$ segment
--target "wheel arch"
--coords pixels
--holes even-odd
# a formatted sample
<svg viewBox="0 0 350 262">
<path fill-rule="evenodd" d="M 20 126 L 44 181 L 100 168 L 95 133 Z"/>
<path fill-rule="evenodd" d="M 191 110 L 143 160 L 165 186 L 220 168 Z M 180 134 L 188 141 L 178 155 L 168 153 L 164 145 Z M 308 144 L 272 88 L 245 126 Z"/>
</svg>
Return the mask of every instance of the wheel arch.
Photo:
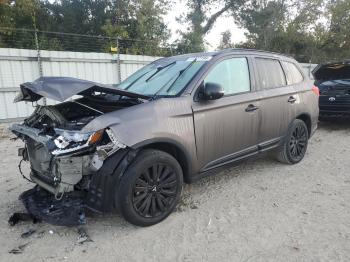
<svg viewBox="0 0 350 262">
<path fill-rule="evenodd" d="M 158 139 L 152 139 L 144 141 L 132 147 L 138 150 L 147 149 L 154 149 L 162 151 L 167 153 L 174 157 L 177 160 L 181 167 L 183 172 L 183 176 L 184 182 L 189 183 L 191 174 L 191 158 L 189 154 L 185 148 L 179 143 L 170 139 L 164 138 L 166 139 L 162 139 L 156 138 Z"/>
<path fill-rule="evenodd" d="M 295 118 L 301 120 L 306 124 L 308 131 L 308 135 L 310 139 L 311 134 L 311 130 L 312 126 L 311 116 L 310 115 L 306 113 L 303 113 L 299 115 Z"/>
</svg>

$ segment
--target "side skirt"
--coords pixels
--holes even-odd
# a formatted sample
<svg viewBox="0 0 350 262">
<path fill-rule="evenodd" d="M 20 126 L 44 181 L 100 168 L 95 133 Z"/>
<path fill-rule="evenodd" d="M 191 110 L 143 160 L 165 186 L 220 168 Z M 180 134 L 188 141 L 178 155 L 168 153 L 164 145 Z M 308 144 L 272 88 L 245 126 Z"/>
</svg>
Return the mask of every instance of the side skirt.
<svg viewBox="0 0 350 262">
<path fill-rule="evenodd" d="M 283 141 L 283 137 L 279 137 L 279 138 L 268 141 L 260 144 L 256 147 L 252 147 L 231 155 L 229 155 L 214 161 L 205 166 L 203 170 L 197 174 L 189 177 L 189 183 L 193 183 L 205 177 L 215 175 L 224 170 L 230 167 L 236 166 L 245 161 L 249 159 L 256 159 L 265 153 L 273 150 L 280 146 Z"/>
</svg>

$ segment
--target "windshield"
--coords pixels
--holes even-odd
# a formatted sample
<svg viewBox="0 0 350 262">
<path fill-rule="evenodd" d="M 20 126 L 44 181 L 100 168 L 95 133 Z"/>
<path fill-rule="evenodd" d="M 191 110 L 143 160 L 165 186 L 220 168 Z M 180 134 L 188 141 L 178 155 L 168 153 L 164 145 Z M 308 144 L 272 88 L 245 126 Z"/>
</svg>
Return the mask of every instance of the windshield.
<svg viewBox="0 0 350 262">
<path fill-rule="evenodd" d="M 188 59 L 186 60 L 168 61 L 167 63 L 159 64 L 154 63 L 146 66 L 141 69 L 129 77 L 120 84 L 118 88 L 127 90 L 136 93 L 149 96 L 176 96 L 181 92 L 204 64 L 207 61 L 197 61 L 197 59 Z"/>
</svg>

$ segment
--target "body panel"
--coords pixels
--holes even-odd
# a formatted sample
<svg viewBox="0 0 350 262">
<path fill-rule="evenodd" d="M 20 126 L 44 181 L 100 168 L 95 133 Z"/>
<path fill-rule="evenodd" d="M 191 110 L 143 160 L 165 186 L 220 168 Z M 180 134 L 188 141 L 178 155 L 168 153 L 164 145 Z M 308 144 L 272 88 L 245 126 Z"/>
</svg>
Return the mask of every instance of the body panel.
<svg viewBox="0 0 350 262">
<path fill-rule="evenodd" d="M 264 89 L 261 84 L 262 79 L 261 80 L 258 71 L 258 64 L 254 62 L 254 70 L 256 82 L 260 84 L 257 84 L 258 93 L 261 98 L 260 105 L 261 123 L 259 129 L 259 136 L 258 140 L 259 144 L 266 145 L 264 144 L 271 145 L 278 144 L 278 142 L 287 132 L 289 125 L 296 116 L 296 107 L 301 102 L 293 85 L 287 85 L 287 80 L 284 70 L 284 79 L 285 83 L 283 86 Z M 282 59 L 274 57 L 258 55 L 253 58 L 258 59 L 271 59 L 279 61 L 279 65 L 284 69 L 281 63 Z M 297 100 L 293 103 L 288 102 L 291 97 Z"/>
<path fill-rule="evenodd" d="M 296 116 L 296 108 L 300 102 L 300 100 L 293 86 L 287 86 L 268 90 L 260 91 L 261 96 L 260 107 L 260 112 L 262 120 L 259 130 L 259 143 L 263 143 L 271 140 L 276 138 L 283 137 L 286 133 L 291 122 Z M 294 103 L 289 103 L 288 101 L 290 97 L 294 97 L 298 100 Z"/>
<path fill-rule="evenodd" d="M 227 157 L 229 155 L 256 146 L 257 142 L 259 122 L 259 114 L 257 111 L 251 112 L 246 112 L 247 107 L 251 104 L 259 105 L 259 97 L 254 93 L 246 93 L 225 97 L 216 101 L 200 102 L 194 102 L 193 106 L 194 118 L 194 123 L 196 132 L 197 152 L 199 166 L 205 170 L 219 164 L 218 159 Z"/>
<path fill-rule="evenodd" d="M 33 102 L 38 100 L 43 97 L 49 98 L 57 101 L 62 102 L 70 98 L 75 95 L 79 95 L 86 91 L 94 89 L 97 91 L 109 92 L 113 94 L 123 95 L 131 97 L 147 99 L 148 97 L 123 90 L 113 87 L 89 81 L 74 78 L 66 77 L 41 77 L 33 82 L 24 83 L 20 86 L 21 90 L 20 96 L 15 99 L 15 102 L 24 101 L 29 101 Z"/>
<path fill-rule="evenodd" d="M 83 128 L 82 132 L 93 132 L 108 127 L 112 130 L 119 141 L 129 147 L 136 148 L 154 142 L 152 141 L 163 142 L 169 142 L 175 144 L 180 144 L 185 151 L 192 165 L 191 172 L 197 172 L 197 166 L 196 147 L 193 123 L 193 116 L 191 108 L 191 96 L 179 97 L 175 99 L 171 98 L 163 98 L 147 103 L 145 103 L 121 110 L 109 113 L 96 118 Z"/>
<path fill-rule="evenodd" d="M 311 122 L 310 135 L 314 133 L 317 128 L 318 124 L 319 111 L 318 102 L 319 104 L 319 99 L 315 94 L 314 92 L 309 89 L 312 85 L 312 81 L 308 80 L 307 80 L 302 83 L 294 87 L 300 99 L 300 102 L 296 108 L 296 117 L 298 117 L 302 115 L 305 115 L 309 117 Z"/>
</svg>

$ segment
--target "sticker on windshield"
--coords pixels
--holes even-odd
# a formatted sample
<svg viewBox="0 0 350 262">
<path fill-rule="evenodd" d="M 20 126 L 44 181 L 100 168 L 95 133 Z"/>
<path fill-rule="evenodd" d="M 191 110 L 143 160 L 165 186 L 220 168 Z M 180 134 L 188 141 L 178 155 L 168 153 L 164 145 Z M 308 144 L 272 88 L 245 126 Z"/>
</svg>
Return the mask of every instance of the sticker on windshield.
<svg viewBox="0 0 350 262">
<path fill-rule="evenodd" d="M 186 60 L 186 61 L 191 62 L 195 61 L 193 60 L 200 61 L 210 61 L 212 58 L 212 56 L 202 56 L 200 57 L 191 57 Z"/>
</svg>

